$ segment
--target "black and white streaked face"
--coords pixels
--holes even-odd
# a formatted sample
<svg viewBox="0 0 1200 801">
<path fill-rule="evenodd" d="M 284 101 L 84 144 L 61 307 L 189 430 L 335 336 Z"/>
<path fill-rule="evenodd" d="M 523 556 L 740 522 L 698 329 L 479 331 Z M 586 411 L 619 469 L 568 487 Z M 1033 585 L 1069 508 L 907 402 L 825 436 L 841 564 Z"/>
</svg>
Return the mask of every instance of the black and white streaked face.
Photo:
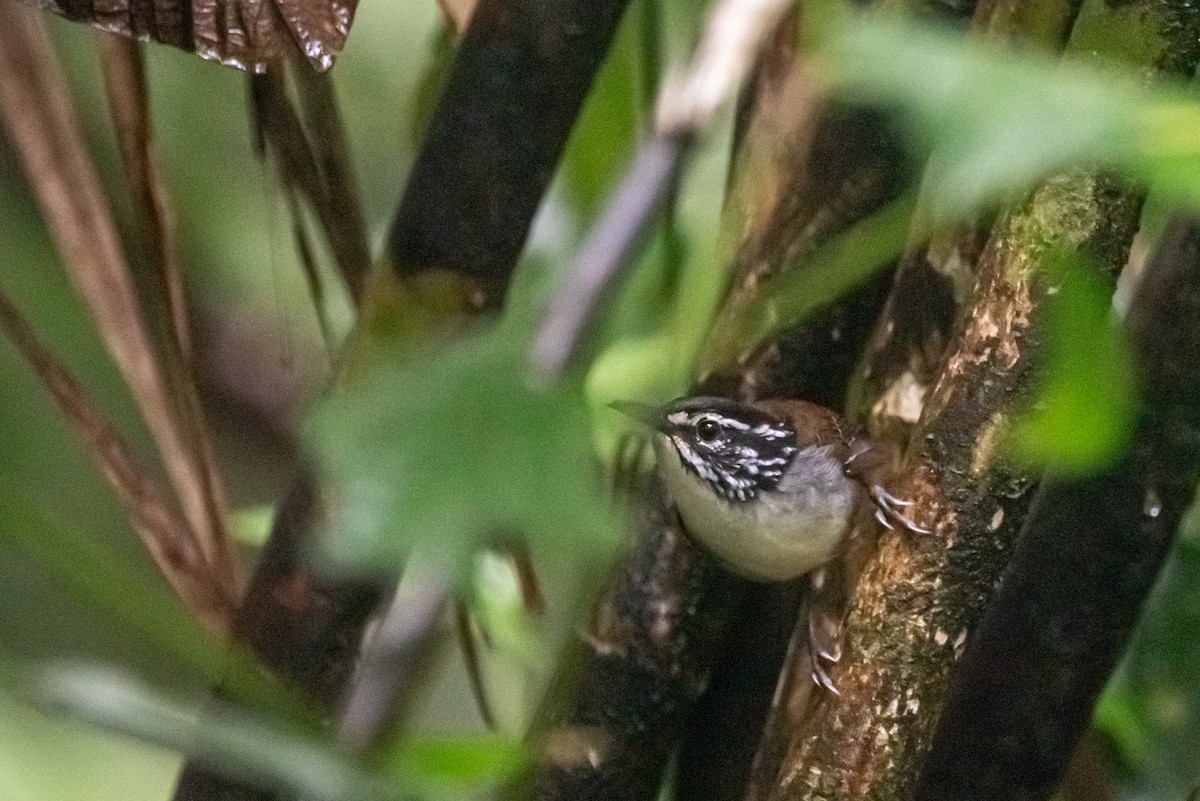
<svg viewBox="0 0 1200 801">
<path fill-rule="evenodd" d="M 729 399 L 709 397 L 690 397 L 668 404 L 663 410 L 658 426 L 675 452 L 684 468 L 700 479 L 719 497 L 732 503 L 752 500 L 761 492 L 775 488 L 797 452 L 795 433 L 787 423 Z"/>
</svg>

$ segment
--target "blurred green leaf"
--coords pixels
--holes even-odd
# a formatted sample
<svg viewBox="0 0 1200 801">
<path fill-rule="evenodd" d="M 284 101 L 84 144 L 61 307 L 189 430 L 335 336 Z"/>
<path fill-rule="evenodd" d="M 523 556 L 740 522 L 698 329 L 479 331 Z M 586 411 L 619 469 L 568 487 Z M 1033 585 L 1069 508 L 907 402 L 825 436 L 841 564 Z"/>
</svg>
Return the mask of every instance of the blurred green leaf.
<svg viewBox="0 0 1200 801">
<path fill-rule="evenodd" d="M 1095 270 L 1064 254 L 1051 255 L 1046 260 L 1042 275 L 1046 292 L 1054 296 L 1046 306 L 1046 355 L 1041 380 L 1033 407 L 1017 418 L 1010 442 L 1015 456 L 1059 474 L 1085 474 L 1103 467 L 1124 450 L 1131 432 L 1135 402 L 1134 376 L 1128 347 L 1112 315 L 1111 291 Z"/>
<path fill-rule="evenodd" d="M 595 79 L 575 125 L 562 160 L 561 171 L 567 193 L 585 220 L 589 219 L 598 211 L 608 192 L 616 183 L 632 156 L 637 138 L 638 112 L 637 74 L 639 66 L 637 21 L 632 14 L 626 14 L 602 66 Z"/>
<path fill-rule="evenodd" d="M 1193 542 L 1197 509 L 1195 505 L 1185 521 L 1181 537 L 1147 605 L 1124 664 L 1101 698 L 1096 711 L 1097 726 L 1111 737 L 1124 764 L 1135 770 L 1136 796 L 1151 798 L 1183 797 L 1200 774 L 1200 751 L 1195 747 L 1200 735 L 1200 720 L 1194 711 L 1200 707 L 1200 676 L 1195 669 L 1200 659 L 1200 641 L 1193 635 L 1200 627 L 1200 551 Z"/>
<path fill-rule="evenodd" d="M 330 800 L 367 801 L 402 798 L 400 792 L 380 777 L 369 775 L 331 746 L 294 729 L 284 728 L 280 724 L 208 705 L 205 710 L 163 696 L 119 673 L 94 667 L 66 665 L 44 669 L 33 677 L 32 694 L 37 702 L 72 713 L 96 725 L 192 756 L 219 770 L 257 784 Z"/>
<path fill-rule="evenodd" d="M 203 685 L 219 675 L 228 676 L 229 690 L 236 700 L 298 722 L 308 720 L 304 705 L 261 671 L 249 657 L 208 635 L 167 590 L 165 585 L 146 582 L 146 576 L 106 542 L 90 537 L 84 525 L 68 526 L 34 505 L 13 488 L 0 486 L 0 508 L 3 512 L 3 523 L 0 527 L 0 549 L 10 549 L 33 561 L 45 579 L 65 588 L 72 596 L 114 622 L 123 637 L 140 651 L 151 655 L 164 672 L 174 671 L 179 678 Z"/>
<path fill-rule="evenodd" d="M 996 202 L 1054 169 L 1075 162 L 1134 162 L 1140 111 L 1146 103 L 1145 91 L 1121 76 L 1026 53 L 1019 56 L 987 44 L 889 18 L 864 15 L 837 27 L 822 48 L 821 62 L 839 90 L 856 99 L 900 106 L 907 114 L 922 145 L 933 153 L 923 193 L 936 220 L 955 220 L 986 202 Z"/>
<path fill-rule="evenodd" d="M 234 510 L 230 524 L 231 533 L 238 542 L 256 548 L 261 547 L 267 540 L 274 520 L 275 508 L 273 504 L 264 504 L 241 508 Z"/>
<path fill-rule="evenodd" d="M 393 360 L 320 405 L 309 425 L 310 440 L 330 478 L 336 497 L 325 552 L 335 565 L 372 571 L 396 562 L 420 544 L 428 544 L 422 553 L 456 580 L 463 577 L 478 546 L 500 532 L 517 530 L 529 537 L 536 558 L 542 545 L 549 555 L 565 552 L 593 555 L 612 544 L 609 507 L 598 484 L 584 405 L 575 388 L 535 387 L 526 374 L 525 338 L 489 327 L 399 364 Z"/>
<path fill-rule="evenodd" d="M 726 342 L 740 353 L 751 351 L 779 331 L 794 325 L 810 314 L 828 304 L 866 279 L 874 272 L 900 255 L 909 239 L 914 200 L 906 196 L 890 203 L 823 247 L 803 264 L 783 271 L 766 285 L 756 301 L 750 305 L 735 324 L 736 335 L 727 338 Z M 722 359 L 715 355 L 711 362 L 720 363 Z"/>
<path fill-rule="evenodd" d="M 0 727 L 5 734 L 0 750 L 0 798 L 24 801 L 162 801 L 170 796 L 179 769 L 178 757 L 79 723 L 50 717 L 11 696 L 4 688 L 0 688 Z M 47 754 L 54 754 L 53 770 L 47 770 Z"/>
<path fill-rule="evenodd" d="M 408 783 L 415 784 L 415 789 L 423 795 L 460 798 L 464 792 L 501 781 L 521 764 L 524 752 L 520 741 L 498 734 L 476 735 L 418 735 L 404 742 L 395 754 L 394 771 Z"/>
<path fill-rule="evenodd" d="M 1094 727 L 1108 736 L 1116 748 L 1121 764 L 1137 768 L 1144 766 L 1150 735 L 1146 725 L 1142 701 L 1124 687 L 1109 685 L 1097 701 L 1094 711 Z"/>
<path fill-rule="evenodd" d="M 524 601 L 518 577 L 511 558 L 506 555 L 491 551 L 484 551 L 476 559 L 472 585 L 471 608 L 490 648 L 515 657 L 519 663 L 528 668 L 534 668 L 547 663 L 549 656 L 533 625 Z"/>
<path fill-rule="evenodd" d="M 889 17 L 862 15 L 844 19 L 822 45 L 820 63 L 838 91 L 857 100 L 896 106 L 904 112 L 921 146 L 932 153 L 923 194 L 936 220 L 955 220 L 984 204 L 998 202 L 1050 172 L 1073 164 L 1090 163 L 1121 168 L 1200 209 L 1200 104 L 1192 91 L 1165 80 L 1148 85 L 1143 75 L 1069 60 L 1061 63 L 1035 53 L 1014 54 L 976 39 L 966 39 Z"/>
</svg>

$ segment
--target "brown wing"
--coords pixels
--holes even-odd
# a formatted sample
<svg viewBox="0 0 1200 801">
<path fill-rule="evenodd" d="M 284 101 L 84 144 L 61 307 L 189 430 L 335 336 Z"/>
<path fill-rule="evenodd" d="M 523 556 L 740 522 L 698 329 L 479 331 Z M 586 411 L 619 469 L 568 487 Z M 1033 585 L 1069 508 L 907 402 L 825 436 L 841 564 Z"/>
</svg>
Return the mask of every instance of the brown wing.
<svg viewBox="0 0 1200 801">
<path fill-rule="evenodd" d="M 829 409 L 806 401 L 798 400 L 771 399 L 758 402 L 756 405 L 768 413 L 789 421 L 796 432 L 798 447 L 833 445 L 849 445 L 840 416 Z M 848 457 L 850 453 L 848 449 L 844 457 Z"/>
</svg>

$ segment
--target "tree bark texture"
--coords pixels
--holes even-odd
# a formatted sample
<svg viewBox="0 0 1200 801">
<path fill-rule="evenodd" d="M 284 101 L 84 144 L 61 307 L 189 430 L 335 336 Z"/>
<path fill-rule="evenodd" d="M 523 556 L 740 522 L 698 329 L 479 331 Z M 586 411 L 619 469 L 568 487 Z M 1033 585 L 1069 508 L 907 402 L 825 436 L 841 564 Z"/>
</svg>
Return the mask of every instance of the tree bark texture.
<svg viewBox="0 0 1200 801">
<path fill-rule="evenodd" d="M 682 762 L 707 772 L 679 774 L 679 797 L 717 790 L 705 777 L 744 776 L 767 707 L 798 602 L 799 584 L 782 588 L 757 587 L 737 579 L 680 533 L 673 509 L 660 508 L 649 515 L 661 524 L 645 527 L 631 556 L 614 573 L 597 605 L 596 621 L 560 664 L 531 736 L 543 755 L 519 784 L 520 798 L 637 800 L 655 797 L 668 760 L 686 734 L 691 749 Z M 897 196 L 912 172 L 883 116 L 862 109 L 818 104 L 804 71 L 794 58 L 794 30 L 783 30 L 764 57 L 741 107 L 725 232 L 731 250 L 733 285 L 728 305 L 749 302 L 763 279 L 789 267 Z M 791 395 L 839 407 L 854 363 L 885 297 L 888 278 L 883 275 L 786 334 L 780 344 L 748 368 L 720 345 L 711 347 L 698 392 L 741 395 Z M 553 759 L 556 742 L 575 739 L 581 728 L 604 745 L 593 761 Z M 648 616 L 629 600 L 635 598 L 654 609 L 688 608 L 700 616 Z M 729 742 L 712 724 L 737 719 L 746 742 Z M 695 703 L 710 685 L 719 689 L 698 712 Z M 948 6 L 930 2 L 942 16 Z M 712 635 L 695 637 L 696 626 Z M 674 663 L 655 656 L 670 652 Z M 647 575 L 664 577 L 647 584 Z M 711 358 L 717 351 L 732 358 Z"/>
<path fill-rule="evenodd" d="M 1041 486 L 999 592 L 967 649 L 950 691 L 916 795 L 923 801 L 968 798 L 986 800 L 1047 798 L 1054 792 L 1088 723 L 1095 699 L 1124 651 L 1140 612 L 1200 481 L 1200 229 L 1195 220 L 1179 218 L 1168 229 L 1142 280 L 1125 326 L 1136 355 L 1141 388 L 1141 411 L 1127 452 L 1100 473 L 1080 479 L 1049 478 Z"/>
<path fill-rule="evenodd" d="M 844 633 L 844 658 L 831 674 L 842 696 L 816 695 L 792 741 L 774 798 L 908 798 L 941 705 L 945 681 L 992 594 L 1027 509 L 1034 481 L 1004 464 L 1000 445 L 1015 408 L 1030 398 L 1032 371 L 1041 343 L 1046 286 L 1035 268 L 1051 241 L 1092 252 L 1110 276 L 1123 263 L 1136 223 L 1139 204 L 1102 178 L 1082 172 L 1058 177 L 1039 189 L 1025 205 L 1004 217 L 981 259 L 977 294 L 970 316 L 930 394 L 906 460 L 907 480 L 899 491 L 915 503 L 917 522 L 934 532 L 930 537 L 885 536 L 855 591 Z"/>
<path fill-rule="evenodd" d="M 608 799 L 624 801 L 657 797 L 664 767 L 676 745 L 691 708 L 708 683 L 713 661 L 728 630 L 730 613 L 746 600 L 748 583 L 727 572 L 686 537 L 672 508 L 668 508 L 656 489 L 654 502 L 643 504 L 644 518 L 634 548 L 618 568 L 615 580 L 595 608 L 587 633 L 569 647 L 530 736 L 536 761 L 511 789 L 508 797 L 516 799 Z"/>
<path fill-rule="evenodd" d="M 945 698 L 947 681 L 991 601 L 1027 516 L 1036 481 L 1005 462 L 1001 443 L 1015 410 L 1030 400 L 1030 382 L 1041 358 L 1045 311 L 1053 299 L 1053 286 L 1038 273 L 1038 262 L 1053 248 L 1085 253 L 1110 282 L 1124 263 L 1140 210 L 1140 196 L 1103 175 L 1078 168 L 1049 178 L 1019 205 L 1001 215 L 979 261 L 973 298 L 936 383 L 926 387 L 912 373 L 905 379 L 921 413 L 906 455 L 907 482 L 897 489 L 914 502 L 918 522 L 933 530 L 932 537 L 886 535 L 854 592 L 844 634 L 844 657 L 832 674 L 842 696 L 819 694 L 790 721 L 794 730 L 767 734 L 788 739 L 787 756 L 771 798 L 911 798 Z M 1196 10 L 1183 3 L 1149 2 L 1142 8 L 1086 2 L 1067 47 L 1072 57 L 1118 58 L 1129 53 L 1120 44 L 1133 36 L 1154 44 L 1134 56 L 1145 74 L 1188 73 L 1194 64 Z M 887 352 L 897 321 L 885 317 L 874 352 Z M 886 414 L 891 406 L 867 402 L 859 407 Z M 961 759 L 953 770 L 974 771 L 973 760 Z M 894 303 L 894 315 L 909 314 L 905 306 Z"/>
</svg>

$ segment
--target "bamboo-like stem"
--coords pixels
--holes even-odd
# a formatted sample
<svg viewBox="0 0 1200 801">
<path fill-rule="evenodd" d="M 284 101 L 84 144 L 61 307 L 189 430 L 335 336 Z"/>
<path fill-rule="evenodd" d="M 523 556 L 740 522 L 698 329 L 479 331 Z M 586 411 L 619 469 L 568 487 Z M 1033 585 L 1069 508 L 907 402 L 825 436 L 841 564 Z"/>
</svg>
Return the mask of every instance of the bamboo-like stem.
<svg viewBox="0 0 1200 801">
<path fill-rule="evenodd" d="M 460 43 L 458 53 L 388 234 L 387 255 L 398 275 L 409 280 L 448 270 L 470 281 L 466 295 L 479 307 L 496 310 L 502 302 L 511 272 L 593 76 L 613 34 L 628 0 L 516 0 L 479 0 Z"/>
<path fill-rule="evenodd" d="M 732 620 L 756 618 L 769 605 L 777 608 L 774 661 L 753 691 L 754 704 L 764 709 L 796 603 L 795 588 L 760 592 L 734 577 L 682 535 L 670 509 L 652 509 L 635 548 L 608 583 L 588 632 L 563 662 L 533 731 L 540 759 L 511 797 L 629 799 L 653 797 L 667 760 L 692 718 L 699 695 L 711 681 Z M 745 242 L 737 236 L 734 272 L 747 299 L 763 275 L 783 268 L 799 253 L 807 253 L 891 199 L 903 187 L 903 160 L 889 133 L 873 126 L 880 118 L 843 109 L 817 111 L 807 74 L 792 58 L 794 24 L 785 24 L 760 64 L 748 107 L 742 113 L 734 176 L 732 228 L 749 230 Z M 815 341 L 807 363 L 799 369 L 810 397 L 827 402 L 842 394 L 855 356 L 884 297 L 885 278 L 797 333 L 801 341 Z M 744 366 L 718 361 L 704 385 L 712 391 L 741 383 Z M 795 388 L 764 367 L 754 375 L 759 386 L 776 385 L 794 394 Z M 705 742 L 752 753 L 715 732 Z M 728 763 L 716 758 L 700 762 L 717 767 Z"/>
<path fill-rule="evenodd" d="M 1091 716 L 1092 705 L 1124 651 L 1145 600 L 1161 568 L 1200 479 L 1200 279 L 1200 230 L 1194 218 L 1174 220 L 1147 266 L 1125 324 L 1141 376 L 1141 410 L 1127 451 L 1097 474 L 1077 479 L 1049 478 L 1040 487 L 1000 589 L 970 643 L 948 696 L 915 795 L 923 801 L 964 798 L 992 801 L 1048 798 L 1055 791 Z"/>
<path fill-rule="evenodd" d="M 1110 281 L 1123 264 L 1138 219 L 1139 195 L 1094 172 L 1076 170 L 1053 177 L 1001 218 L 980 260 L 977 285 L 965 325 L 925 403 L 922 419 L 911 438 L 906 494 L 916 502 L 919 518 L 935 535 L 916 542 L 890 534 L 869 564 L 853 597 L 845 635 L 845 655 L 833 675 L 843 695 L 815 697 L 790 737 L 790 745 L 773 799 L 836 797 L 846 799 L 911 797 L 945 697 L 948 678 L 990 600 L 1028 512 L 1036 481 L 1006 464 L 997 445 L 1017 405 L 1030 397 L 1032 368 L 1041 353 L 1044 313 L 1052 298 L 1036 267 L 1051 246 L 1089 253 Z M 1138 66 L 1147 73 L 1190 71 L 1195 59 L 1196 11 L 1183 3 L 1149 2 L 1139 11 L 1086 2 L 1067 48 L 1070 54 L 1118 53 L 1131 36 L 1148 37 L 1153 45 L 1140 53 Z M 975 770 L 971 763 L 961 763 L 956 770 Z"/>
<path fill-rule="evenodd" d="M 461 42 L 451 72 L 393 222 L 386 254 L 377 262 L 364 293 L 361 316 L 348 344 L 343 376 L 365 369 L 371 357 L 371 332 L 383 327 L 408 326 L 415 346 L 453 330 L 466 317 L 499 309 L 531 222 L 587 90 L 609 44 L 627 0 L 480 0 Z M 323 712 L 333 717 L 346 696 L 368 617 L 387 596 L 392 585 L 386 580 L 345 582 L 315 575 L 304 562 L 320 512 L 319 488 L 313 477 L 302 471 L 280 503 L 276 521 L 236 620 L 235 633 L 272 670 L 295 686 Z M 175 801 L 225 801 L 276 798 L 189 763 L 177 787 Z M 356 736 L 369 741 L 376 735 L 359 731 Z"/>
</svg>

